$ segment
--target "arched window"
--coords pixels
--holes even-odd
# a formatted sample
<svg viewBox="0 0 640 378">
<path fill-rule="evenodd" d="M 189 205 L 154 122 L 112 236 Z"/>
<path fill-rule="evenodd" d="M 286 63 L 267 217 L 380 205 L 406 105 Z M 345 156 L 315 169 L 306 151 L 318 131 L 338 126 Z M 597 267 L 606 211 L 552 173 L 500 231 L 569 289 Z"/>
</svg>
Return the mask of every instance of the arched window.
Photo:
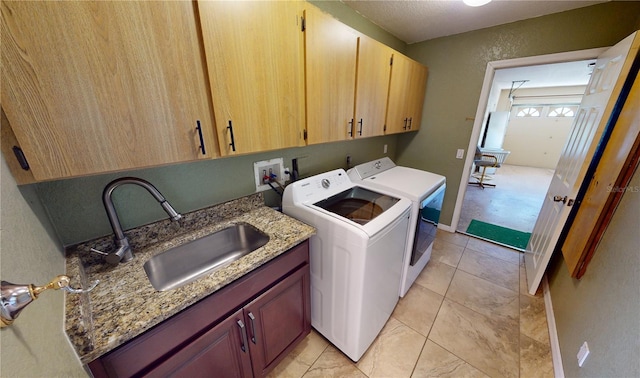
<svg viewBox="0 0 640 378">
<path fill-rule="evenodd" d="M 540 109 L 537 107 L 523 107 L 518 111 L 516 116 L 519 117 L 540 117 Z"/>
<path fill-rule="evenodd" d="M 550 110 L 549 114 L 547 115 L 550 117 L 573 117 L 575 114 L 575 110 L 570 107 L 566 107 L 562 106 L 560 107 L 556 107 Z"/>
</svg>

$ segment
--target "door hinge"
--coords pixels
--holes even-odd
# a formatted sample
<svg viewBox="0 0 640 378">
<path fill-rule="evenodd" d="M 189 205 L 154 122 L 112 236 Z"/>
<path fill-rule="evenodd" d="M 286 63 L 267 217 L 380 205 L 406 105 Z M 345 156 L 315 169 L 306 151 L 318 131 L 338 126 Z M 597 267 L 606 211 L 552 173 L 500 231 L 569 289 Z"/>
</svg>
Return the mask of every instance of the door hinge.
<svg viewBox="0 0 640 378">
<path fill-rule="evenodd" d="M 306 29 L 306 21 L 304 17 L 301 17 L 301 30 L 303 33 Z"/>
<path fill-rule="evenodd" d="M 386 132 L 387 128 L 386 123 L 383 127 L 383 131 Z"/>
<path fill-rule="evenodd" d="M 303 132 L 303 138 L 306 142 L 307 138 L 307 132 L 306 128 Z"/>
<path fill-rule="evenodd" d="M 391 56 L 390 60 L 390 64 L 392 67 L 393 63 L 393 56 Z"/>
<path fill-rule="evenodd" d="M 30 167 L 27 160 L 25 155 L 21 148 L 17 146 L 13 146 L 12 149 L 20 166 L 23 170 L 28 170 L 31 168 Z"/>
</svg>

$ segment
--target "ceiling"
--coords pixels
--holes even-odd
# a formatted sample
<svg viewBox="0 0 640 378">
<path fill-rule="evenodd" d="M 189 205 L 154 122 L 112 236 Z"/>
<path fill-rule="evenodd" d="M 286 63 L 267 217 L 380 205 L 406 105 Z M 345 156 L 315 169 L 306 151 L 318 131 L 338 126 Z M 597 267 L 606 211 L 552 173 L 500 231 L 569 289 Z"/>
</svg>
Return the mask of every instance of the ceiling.
<svg viewBox="0 0 640 378">
<path fill-rule="evenodd" d="M 587 0 L 569 1 L 553 0 L 549 1 L 541 0 L 532 1 L 526 0 L 494 0 L 488 4 L 480 7 L 468 7 L 460 0 L 424 0 L 420 1 L 412 0 L 342 0 L 344 4 L 355 10 L 363 16 L 401 40 L 409 44 L 445 36 L 452 35 L 517 21 L 588 6 L 608 1 L 591 1 Z"/>
</svg>

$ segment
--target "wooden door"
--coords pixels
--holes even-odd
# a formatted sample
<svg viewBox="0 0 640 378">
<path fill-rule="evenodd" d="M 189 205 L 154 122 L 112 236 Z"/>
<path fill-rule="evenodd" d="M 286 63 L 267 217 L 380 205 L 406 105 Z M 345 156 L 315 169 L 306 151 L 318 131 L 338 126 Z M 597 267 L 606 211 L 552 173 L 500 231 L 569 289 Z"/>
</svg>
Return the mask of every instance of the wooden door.
<svg viewBox="0 0 640 378">
<path fill-rule="evenodd" d="M 253 370 L 256 377 L 266 376 L 289 352 L 297 342 L 310 333 L 310 281 L 309 264 L 302 267 L 243 308 L 247 325 Z"/>
<path fill-rule="evenodd" d="M 383 135 L 386 113 L 391 66 L 392 49 L 368 37 L 361 35 L 358 40 L 357 70 L 354 129 L 353 135 L 357 138 Z"/>
<path fill-rule="evenodd" d="M 525 261 L 529 293 L 533 295 L 537 289 L 569 215 L 570 209 L 581 185 L 603 131 L 611 115 L 623 84 L 627 76 L 632 62 L 638 50 L 638 42 L 637 31 L 599 56 L 567 141 L 561 155 L 525 253 Z"/>
<path fill-rule="evenodd" d="M 307 144 L 313 144 L 345 140 L 352 138 L 355 92 L 357 35 L 352 29 L 312 6 L 308 6 L 305 10 L 305 20 L 306 26 L 305 33 L 306 43 L 305 54 L 306 76 Z"/>
<path fill-rule="evenodd" d="M 305 126 L 304 93 L 304 42 L 301 23 L 302 7 L 299 1 L 198 1 L 198 5 L 209 74 L 221 154 L 228 155 L 300 146 L 304 144 L 303 134 Z"/>
<path fill-rule="evenodd" d="M 411 66 L 409 59 L 396 52 L 393 56 L 393 63 L 391 67 L 391 74 L 386 121 L 386 134 L 398 133 L 407 131 L 408 123 L 409 122 L 407 113 L 409 97 Z"/>
<path fill-rule="evenodd" d="M 242 310 L 239 310 L 219 324 L 155 367 L 147 376 L 152 377 L 212 377 L 217 376 L 221 377 L 238 378 L 252 377 L 250 352 L 246 335 L 246 326 L 243 321 Z"/>
<path fill-rule="evenodd" d="M 2 106 L 33 173 L 38 181 L 216 157 L 217 153 L 212 112 L 205 69 L 201 58 L 197 24 L 192 4 L 188 2 L 90 2 L 2 1 Z M 207 153 L 202 153 L 196 128 L 199 120 Z"/>
</svg>

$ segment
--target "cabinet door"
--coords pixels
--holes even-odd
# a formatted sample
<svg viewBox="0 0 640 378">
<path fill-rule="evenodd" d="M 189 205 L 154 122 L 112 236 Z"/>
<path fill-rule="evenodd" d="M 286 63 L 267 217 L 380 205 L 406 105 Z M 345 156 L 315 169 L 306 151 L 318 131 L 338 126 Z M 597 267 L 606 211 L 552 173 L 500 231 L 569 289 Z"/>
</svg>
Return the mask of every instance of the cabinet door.
<svg viewBox="0 0 640 378">
<path fill-rule="evenodd" d="M 427 67 L 415 61 L 410 61 L 411 67 L 410 82 L 408 92 L 408 107 L 407 114 L 409 117 L 408 131 L 414 131 L 419 130 L 422 116 L 423 107 L 426 91 L 426 84 L 428 72 Z"/>
<path fill-rule="evenodd" d="M 305 51 L 306 79 L 307 143 L 312 144 L 350 139 L 352 135 L 354 109 L 357 42 L 357 35 L 352 29 L 312 6 L 308 6 L 305 10 L 305 29 L 306 47 Z"/>
<path fill-rule="evenodd" d="M 149 372 L 148 376 L 153 377 L 211 377 L 216 376 L 233 378 L 252 377 L 251 362 L 246 336 L 246 327 L 242 319 L 242 309 L 234 314 L 161 363 Z"/>
<path fill-rule="evenodd" d="M 410 75 L 411 67 L 409 59 L 400 54 L 396 53 L 393 56 L 393 63 L 391 67 L 391 76 L 389 88 L 388 109 L 386 119 L 386 128 L 385 133 L 389 134 L 407 131 L 408 121 L 407 109 L 409 100 L 408 95 L 410 83 Z"/>
<path fill-rule="evenodd" d="M 309 265 L 307 264 L 253 301 L 244 308 L 245 318 L 247 324 L 253 369 L 255 376 L 264 376 L 274 368 L 310 331 L 310 282 Z"/>
<path fill-rule="evenodd" d="M 355 138 L 383 135 L 385 122 L 391 66 L 392 49 L 368 37 L 361 35 L 358 40 L 358 54 L 354 130 Z"/>
<path fill-rule="evenodd" d="M 90 2 L 2 1 L 2 106 L 36 179 L 45 180 L 209 158 L 217 156 L 212 111 L 204 65 L 201 58 L 197 24 L 192 4 L 188 2 Z M 207 154 L 202 154 L 196 124 L 199 119 Z"/>
<path fill-rule="evenodd" d="M 395 53 L 393 57 L 393 62 L 391 70 L 391 79 L 389 89 L 389 96 L 386 123 L 386 134 L 418 130 L 420 125 L 422 110 L 426 87 L 427 72 L 427 68 L 419 63 L 399 53 Z"/>
<path fill-rule="evenodd" d="M 214 107 L 221 153 L 227 155 L 299 146 L 304 144 L 304 41 L 302 31 L 302 5 L 295 1 L 199 1 L 198 5 Z"/>
</svg>

